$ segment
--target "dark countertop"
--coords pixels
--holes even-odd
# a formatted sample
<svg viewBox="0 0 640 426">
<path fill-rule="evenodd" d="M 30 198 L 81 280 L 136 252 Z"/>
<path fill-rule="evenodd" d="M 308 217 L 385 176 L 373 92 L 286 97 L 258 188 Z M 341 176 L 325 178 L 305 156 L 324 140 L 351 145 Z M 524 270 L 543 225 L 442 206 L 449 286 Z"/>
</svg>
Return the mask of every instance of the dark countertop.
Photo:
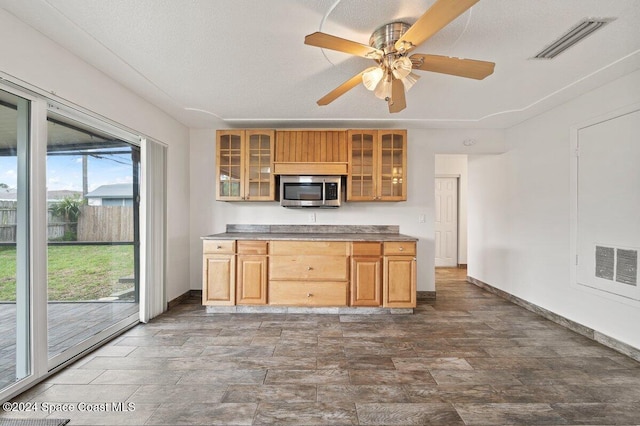
<svg viewBox="0 0 640 426">
<path fill-rule="evenodd" d="M 374 242 L 397 241 L 418 241 L 417 238 L 401 234 L 390 234 L 374 233 L 370 234 L 364 233 L 264 233 L 242 232 L 227 232 L 200 237 L 204 240 L 294 240 L 317 241 L 370 241 Z"/>
<path fill-rule="evenodd" d="M 200 237 L 204 240 L 295 240 L 318 241 L 370 241 L 374 242 L 397 241 L 419 241 L 416 237 L 400 234 L 398 226 L 344 225 L 227 225 L 227 232 Z"/>
</svg>

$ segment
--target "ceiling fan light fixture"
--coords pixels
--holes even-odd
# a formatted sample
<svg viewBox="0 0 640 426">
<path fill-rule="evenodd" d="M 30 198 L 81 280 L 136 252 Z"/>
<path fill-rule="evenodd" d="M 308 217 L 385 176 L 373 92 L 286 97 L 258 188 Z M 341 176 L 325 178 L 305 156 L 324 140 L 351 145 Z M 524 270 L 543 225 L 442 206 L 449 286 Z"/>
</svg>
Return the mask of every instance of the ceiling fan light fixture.
<svg viewBox="0 0 640 426">
<path fill-rule="evenodd" d="M 411 73 L 412 67 L 412 63 L 410 59 L 405 56 L 401 56 L 393 61 L 391 64 L 391 69 L 394 77 L 398 79 L 402 79 L 406 77 Z"/>
<path fill-rule="evenodd" d="M 385 100 L 391 98 L 392 92 L 392 84 L 391 80 L 390 75 L 386 75 L 379 83 L 376 87 L 374 93 L 377 98 Z"/>
<path fill-rule="evenodd" d="M 371 67 L 364 71 L 362 75 L 362 82 L 366 89 L 370 91 L 374 91 L 384 76 L 384 70 L 380 67 Z"/>
<path fill-rule="evenodd" d="M 420 77 L 418 74 L 411 72 L 408 75 L 401 79 L 403 83 L 405 90 L 406 93 L 410 90 Z"/>
</svg>

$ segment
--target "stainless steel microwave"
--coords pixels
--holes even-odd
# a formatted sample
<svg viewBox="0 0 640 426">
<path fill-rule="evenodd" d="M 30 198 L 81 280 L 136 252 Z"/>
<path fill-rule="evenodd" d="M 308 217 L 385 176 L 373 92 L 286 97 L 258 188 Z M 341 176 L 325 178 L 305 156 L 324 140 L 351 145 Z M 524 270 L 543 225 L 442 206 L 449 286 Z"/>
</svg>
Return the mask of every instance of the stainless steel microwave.
<svg viewBox="0 0 640 426">
<path fill-rule="evenodd" d="M 280 206 L 297 208 L 306 207 L 331 208 L 339 207 L 341 203 L 341 176 L 280 176 Z"/>
</svg>

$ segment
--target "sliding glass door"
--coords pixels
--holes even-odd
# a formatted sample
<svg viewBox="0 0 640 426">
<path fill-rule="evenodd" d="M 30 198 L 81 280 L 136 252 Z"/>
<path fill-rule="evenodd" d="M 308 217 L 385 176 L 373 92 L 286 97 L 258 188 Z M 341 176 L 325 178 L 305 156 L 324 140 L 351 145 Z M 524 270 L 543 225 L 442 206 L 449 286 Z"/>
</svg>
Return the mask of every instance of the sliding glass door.
<svg viewBox="0 0 640 426">
<path fill-rule="evenodd" d="M 48 353 L 50 367 L 54 367 L 100 340 L 100 336 L 106 336 L 139 318 L 139 228 L 138 224 L 139 192 L 140 148 L 105 131 L 76 120 L 50 112 L 47 119 L 47 194 L 48 216 L 47 283 Z"/>
<path fill-rule="evenodd" d="M 132 326 L 162 313 L 166 307 L 164 288 L 166 157 L 165 148 L 97 115 L 67 105 L 3 80 L 0 84 L 0 400 L 6 401 L 103 342 Z M 140 283 L 153 282 L 149 287 Z"/>
<path fill-rule="evenodd" d="M 29 200 L 28 163 L 30 101 L 4 91 L 0 90 L 0 391 L 31 375 L 30 315 L 29 262 Z"/>
</svg>

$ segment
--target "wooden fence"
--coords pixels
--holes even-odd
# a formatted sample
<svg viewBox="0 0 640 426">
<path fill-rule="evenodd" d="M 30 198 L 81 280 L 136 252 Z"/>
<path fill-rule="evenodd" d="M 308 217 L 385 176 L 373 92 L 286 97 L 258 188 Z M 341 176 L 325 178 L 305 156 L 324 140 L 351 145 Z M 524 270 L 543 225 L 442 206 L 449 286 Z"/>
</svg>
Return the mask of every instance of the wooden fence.
<svg viewBox="0 0 640 426">
<path fill-rule="evenodd" d="M 48 215 L 48 240 L 62 239 L 65 233 L 77 231 L 77 241 L 124 242 L 133 241 L 134 236 L 133 217 L 133 207 L 109 206 L 83 206 L 78 222 L 69 223 L 60 218 L 55 216 L 49 210 Z M 0 201 L 0 242 L 16 242 L 17 201 Z"/>
<path fill-rule="evenodd" d="M 78 241 L 125 242 L 134 240 L 133 212 L 133 207 L 129 206 L 83 206 L 78 220 L 77 237 Z"/>
<path fill-rule="evenodd" d="M 17 201 L 0 201 L 0 242 L 15 242 L 16 234 L 17 210 L 16 212 Z"/>
</svg>

